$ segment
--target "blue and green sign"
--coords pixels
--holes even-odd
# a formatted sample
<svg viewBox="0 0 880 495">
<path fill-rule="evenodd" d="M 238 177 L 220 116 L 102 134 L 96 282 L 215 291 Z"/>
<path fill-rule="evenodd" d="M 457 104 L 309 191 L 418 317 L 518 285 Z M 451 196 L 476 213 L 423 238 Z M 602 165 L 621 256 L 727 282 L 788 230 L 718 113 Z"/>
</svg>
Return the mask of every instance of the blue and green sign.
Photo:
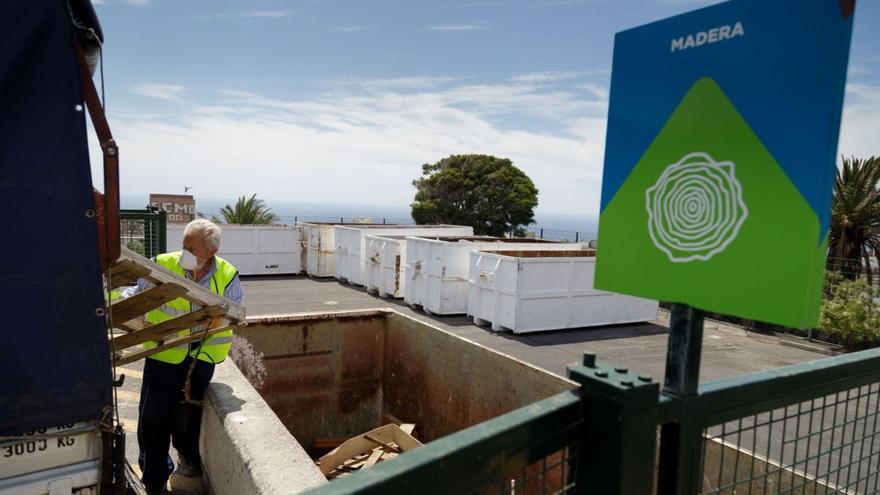
<svg viewBox="0 0 880 495">
<path fill-rule="evenodd" d="M 701 309 L 802 328 L 816 325 L 823 278 L 832 189 L 854 6 L 854 0 L 734 0 L 616 34 L 599 231 L 596 288 L 644 297 L 684 303 Z"/>
</svg>

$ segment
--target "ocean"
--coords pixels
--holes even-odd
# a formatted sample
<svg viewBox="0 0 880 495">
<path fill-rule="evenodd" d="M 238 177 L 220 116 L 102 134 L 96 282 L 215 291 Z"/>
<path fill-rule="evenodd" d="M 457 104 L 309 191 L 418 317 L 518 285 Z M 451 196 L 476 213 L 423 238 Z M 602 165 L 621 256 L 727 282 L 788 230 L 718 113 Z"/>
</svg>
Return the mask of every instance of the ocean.
<svg viewBox="0 0 880 495">
<path fill-rule="evenodd" d="M 292 223 L 297 220 L 331 221 L 341 218 L 348 220 L 355 218 L 370 219 L 376 223 L 384 220 L 388 223 L 412 223 L 409 205 L 398 206 L 366 205 L 331 203 L 303 203 L 266 200 L 266 205 L 286 223 Z M 539 207 L 535 216 L 536 222 L 527 229 L 538 232 L 543 228 L 547 234 L 551 231 L 568 231 L 589 234 L 588 238 L 595 238 L 598 224 L 597 214 L 591 212 L 582 214 L 543 212 Z M 208 217 L 218 214 L 219 209 L 231 202 L 228 200 L 195 197 L 196 210 Z M 121 207 L 135 209 L 144 208 L 147 202 L 147 198 L 136 196 L 122 196 Z"/>
</svg>

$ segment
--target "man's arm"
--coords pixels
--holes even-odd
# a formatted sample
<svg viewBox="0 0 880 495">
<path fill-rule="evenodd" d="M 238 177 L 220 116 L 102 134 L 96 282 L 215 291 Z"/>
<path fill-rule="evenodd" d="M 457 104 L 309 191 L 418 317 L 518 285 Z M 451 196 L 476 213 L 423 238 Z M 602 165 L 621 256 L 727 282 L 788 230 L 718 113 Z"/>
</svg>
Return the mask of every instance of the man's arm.
<svg viewBox="0 0 880 495">
<path fill-rule="evenodd" d="M 152 285 L 143 278 L 139 278 L 137 283 L 135 286 L 131 286 L 122 291 L 119 297 L 124 298 L 130 297 L 149 288 Z"/>
<path fill-rule="evenodd" d="M 226 288 L 223 296 L 241 305 L 243 298 L 243 292 L 239 277 L 240 276 L 236 275 Z"/>
<path fill-rule="evenodd" d="M 226 288 L 223 297 L 227 298 L 239 304 L 241 304 L 243 297 L 243 290 L 238 275 L 236 275 Z M 228 325 L 228 320 L 222 319 L 214 319 L 208 326 L 209 329 L 219 328 L 221 326 Z"/>
</svg>

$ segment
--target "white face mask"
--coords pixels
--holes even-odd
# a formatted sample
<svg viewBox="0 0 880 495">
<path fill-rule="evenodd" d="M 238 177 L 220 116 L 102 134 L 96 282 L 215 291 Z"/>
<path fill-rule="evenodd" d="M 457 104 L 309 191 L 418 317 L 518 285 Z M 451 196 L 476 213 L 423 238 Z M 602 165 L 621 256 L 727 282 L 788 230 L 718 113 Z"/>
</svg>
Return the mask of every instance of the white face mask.
<svg viewBox="0 0 880 495">
<path fill-rule="evenodd" d="M 196 269 L 199 267 L 197 257 L 187 250 L 183 250 L 179 262 L 180 266 L 185 269 L 191 271 Z"/>
</svg>

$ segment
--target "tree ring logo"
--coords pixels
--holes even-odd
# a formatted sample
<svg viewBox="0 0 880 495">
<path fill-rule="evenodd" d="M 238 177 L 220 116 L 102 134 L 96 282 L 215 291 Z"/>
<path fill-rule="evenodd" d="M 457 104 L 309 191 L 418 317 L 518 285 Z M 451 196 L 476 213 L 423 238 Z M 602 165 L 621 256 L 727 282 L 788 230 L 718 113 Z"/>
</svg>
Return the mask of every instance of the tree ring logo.
<svg viewBox="0 0 880 495">
<path fill-rule="evenodd" d="M 742 197 L 742 188 L 734 173 L 735 167 L 732 161 L 717 162 L 705 152 L 695 152 L 686 155 L 682 159 L 666 168 L 653 186 L 646 190 L 646 206 L 648 214 L 648 230 L 654 245 L 667 254 L 671 262 L 679 263 L 701 260 L 705 261 L 725 249 L 736 237 L 740 228 L 748 216 L 748 209 Z"/>
</svg>

